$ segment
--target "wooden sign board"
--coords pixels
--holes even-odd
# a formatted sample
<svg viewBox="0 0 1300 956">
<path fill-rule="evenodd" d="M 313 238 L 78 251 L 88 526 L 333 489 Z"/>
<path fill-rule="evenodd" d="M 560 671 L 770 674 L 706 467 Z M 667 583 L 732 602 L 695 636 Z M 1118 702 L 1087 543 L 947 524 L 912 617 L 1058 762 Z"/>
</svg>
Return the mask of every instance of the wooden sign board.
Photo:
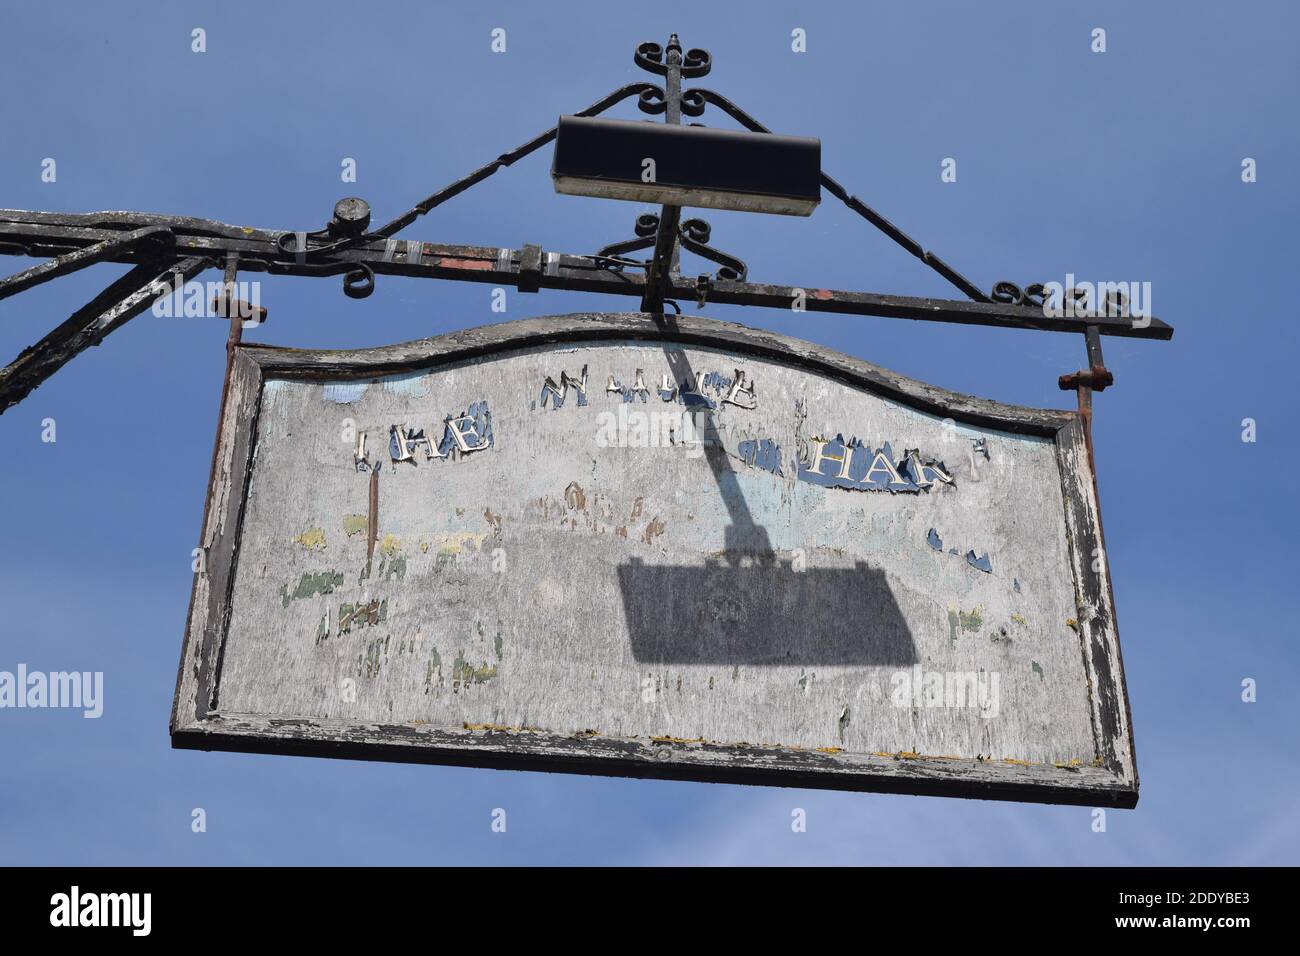
<svg viewBox="0 0 1300 956">
<path fill-rule="evenodd" d="M 345 352 L 239 347 L 227 391 L 203 534 L 205 569 L 196 576 L 170 730 L 178 747 L 1133 807 L 1138 785 L 1119 646 L 1084 427 L 1076 413 L 1011 407 L 947 392 L 798 340 L 698 317 L 633 314 L 571 314 L 489 326 L 398 346 Z"/>
</svg>

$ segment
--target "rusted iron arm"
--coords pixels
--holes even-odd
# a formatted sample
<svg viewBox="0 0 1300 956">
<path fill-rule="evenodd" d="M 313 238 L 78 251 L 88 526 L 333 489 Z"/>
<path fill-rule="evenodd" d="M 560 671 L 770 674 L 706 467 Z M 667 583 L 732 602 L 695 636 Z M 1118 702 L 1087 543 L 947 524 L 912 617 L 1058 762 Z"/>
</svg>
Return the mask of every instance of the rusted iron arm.
<svg viewBox="0 0 1300 956">
<path fill-rule="evenodd" d="M 0 300 L 33 287 L 109 259 L 119 253 L 133 251 L 150 242 L 160 245 L 171 238 L 171 230 L 164 226 L 153 225 L 103 239 L 90 245 L 72 250 L 47 261 L 0 280 Z"/>
<path fill-rule="evenodd" d="M 919 259 L 976 302 L 990 302 L 990 297 L 945 262 L 855 196 L 850 195 L 844 187 L 823 171 L 821 175 L 822 186 L 852 210 L 861 216 L 911 254 Z M 728 98 L 706 88 L 686 91 L 682 99 L 700 116 L 706 103 L 718 107 L 752 132 L 771 133 L 769 129 Z"/>
<path fill-rule="evenodd" d="M 243 250 L 229 242 L 256 232 L 205 219 L 120 212 L 67 217 L 56 214 L 19 212 L 5 221 L 12 228 L 0 244 L 0 254 L 52 255 L 53 259 L 0 280 L 0 300 L 101 261 L 131 262 L 134 268 L 0 372 L 0 413 L 19 401 L 82 350 L 98 341 L 149 306 L 160 271 L 179 274 L 181 284 L 215 261 L 190 255 L 201 239 L 214 240 L 213 254 L 226 260 L 227 281 L 220 302 L 231 305 L 234 273 Z M 323 237 L 330 241 L 311 247 L 307 232 L 277 233 L 273 241 L 278 252 L 293 256 L 300 275 L 345 275 L 344 294 L 360 299 L 373 291 L 375 271 L 367 262 L 323 261 L 365 241 L 384 239 L 386 254 L 393 251 L 391 236 L 420 216 L 555 139 L 554 127 L 431 195 L 377 231 L 365 233 L 370 218 L 369 207 L 360 199 L 345 199 L 336 205 L 334 218 Z M 622 86 L 577 114 L 593 116 L 632 96 L 652 97 L 663 92 L 651 83 L 635 83 Z M 55 226 L 58 235 L 42 235 L 42 226 Z M 267 271 L 274 271 L 275 257 L 262 261 Z M 238 327 L 232 323 L 232 337 L 238 336 Z"/>
<path fill-rule="evenodd" d="M 79 353 L 92 346 L 98 345 L 103 338 L 149 307 L 158 295 L 156 285 L 174 273 L 179 273 L 184 283 L 211 265 L 207 258 L 194 256 L 185 258 L 160 270 L 156 264 L 141 264 L 126 273 L 36 344 L 25 350 L 9 365 L 0 371 L 0 413 L 17 403 Z"/>
<path fill-rule="evenodd" d="M 527 156 L 554 140 L 557 134 L 557 127 L 552 127 L 522 145 L 502 155 L 426 198 L 376 231 L 364 232 L 369 223 L 369 210 L 361 200 L 344 200 L 366 207 L 351 222 L 358 224 L 353 228 L 340 230 L 334 227 L 339 223 L 338 206 L 335 219 L 326 230 L 310 234 L 282 234 L 279 240 L 280 250 L 313 259 L 336 254 L 359 243 L 389 238 L 434 208 L 484 180 L 499 170 Z M 663 95 L 663 91 L 653 84 L 643 82 L 624 85 L 574 115 L 587 117 L 595 116 L 628 98 L 638 96 L 644 100 Z M 303 244 L 312 238 L 332 240 L 314 246 Z M 286 242 L 292 236 L 297 236 L 297 246 Z"/>
</svg>

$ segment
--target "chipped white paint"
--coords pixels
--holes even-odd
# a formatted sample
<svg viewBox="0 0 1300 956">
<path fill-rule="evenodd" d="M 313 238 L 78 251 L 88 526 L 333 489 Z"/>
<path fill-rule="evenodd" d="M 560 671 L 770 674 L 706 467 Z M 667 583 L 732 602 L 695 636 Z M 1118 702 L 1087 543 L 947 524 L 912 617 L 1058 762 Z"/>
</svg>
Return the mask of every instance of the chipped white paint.
<svg viewBox="0 0 1300 956">
<path fill-rule="evenodd" d="M 751 768 L 807 784 L 809 774 L 857 776 L 823 785 L 927 789 L 927 780 L 966 781 L 1042 800 L 1103 790 L 1123 804 L 1137 785 L 1127 744 L 1116 767 L 1099 767 L 1099 702 L 1089 693 L 1095 665 L 1082 651 L 1078 576 L 1069 533 L 1062 450 L 1052 433 L 1073 418 L 962 400 L 936 408 L 938 391 L 877 371 L 888 388 L 830 377 L 794 359 L 828 354 L 800 342 L 756 353 L 736 341 L 680 346 L 636 340 L 586 340 L 518 348 L 506 326 L 470 332 L 501 342 L 501 350 L 457 363 L 350 381 L 346 408 L 336 405 L 337 383 L 267 373 L 230 600 L 215 688 L 216 714 L 196 722 L 183 701 L 202 702 L 197 673 L 178 690 L 179 742 L 198 747 L 205 731 L 281 741 L 339 741 L 385 753 L 379 739 L 399 727 L 423 736 L 431 759 L 455 759 L 453 751 L 587 762 L 582 769 L 719 778 Z M 690 455 L 683 446 L 606 447 L 597 441 L 598 415 L 622 405 L 622 396 L 594 386 L 609 379 L 657 383 L 670 366 L 665 347 L 701 379 L 742 370 L 757 407 L 714 401 L 709 438 L 724 454 Z M 796 479 L 799 459 L 810 461 L 811 420 L 845 436 L 942 461 L 955 482 L 912 494 L 826 488 Z M 446 460 L 389 463 L 388 429 L 401 422 L 439 441 L 444 419 L 484 400 L 492 413 L 493 447 Z M 900 675 L 979 674 L 999 690 L 997 708 L 899 702 Z M 429 343 L 338 355 L 244 350 L 246 385 L 258 377 L 254 363 L 363 368 L 404 348 L 411 361 L 440 350 Z M 380 460 L 378 533 L 368 579 L 366 534 L 356 534 L 356 516 L 368 513 L 370 475 L 355 471 L 353 445 L 338 441 L 341 414 L 367 433 L 372 462 Z M 585 408 L 573 388 L 558 410 L 539 403 L 545 379 L 589 367 Z M 743 462 L 739 442 L 769 438 L 781 447 L 779 475 Z M 671 741 L 673 768 L 626 768 L 623 762 L 658 758 L 656 740 Z M 322 528 L 327 546 L 310 550 L 293 542 L 307 528 Z M 737 328 L 691 317 L 701 336 Z M 652 384 L 643 411 L 670 409 Z M 966 551 L 990 556 L 991 573 L 971 566 Z M 972 438 L 984 438 L 989 457 L 968 455 Z M 337 693 L 344 678 L 356 681 L 355 701 Z M 388 739 L 392 755 L 412 759 L 402 740 Z M 274 720 L 298 721 L 292 731 L 275 731 Z M 630 328 L 647 318 L 618 316 Z"/>
</svg>

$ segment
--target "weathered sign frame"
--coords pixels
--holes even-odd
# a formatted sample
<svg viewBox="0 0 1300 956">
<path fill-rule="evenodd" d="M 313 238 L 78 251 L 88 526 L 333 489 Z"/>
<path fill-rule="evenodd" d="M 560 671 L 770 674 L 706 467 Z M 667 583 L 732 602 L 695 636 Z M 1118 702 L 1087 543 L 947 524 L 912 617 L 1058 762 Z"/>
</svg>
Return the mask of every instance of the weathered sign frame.
<svg viewBox="0 0 1300 956">
<path fill-rule="evenodd" d="M 314 351 L 258 345 L 236 347 L 226 390 L 201 539 L 207 567 L 195 577 L 170 725 L 173 747 L 688 780 L 953 796 L 1128 808 L 1136 805 L 1139 791 L 1130 716 L 1108 569 L 1093 559 L 1100 545 L 1100 519 L 1084 418 L 1078 412 L 1022 408 L 966 396 L 912 380 L 860 360 L 789 337 L 701 317 L 632 313 L 575 313 L 485 326 L 409 343 L 355 351 Z M 267 379 L 340 381 L 429 369 L 504 352 L 556 343 L 637 340 L 715 347 L 781 362 L 962 423 L 1052 439 L 1060 469 L 1069 552 L 1079 613 L 1076 628 L 1088 683 L 1095 756 L 1092 764 L 1046 765 L 1018 761 L 830 752 L 770 746 L 575 736 L 497 729 L 453 731 L 413 725 L 222 713 L 219 694 L 223 653 L 246 499 L 255 450 L 262 388 Z"/>
</svg>

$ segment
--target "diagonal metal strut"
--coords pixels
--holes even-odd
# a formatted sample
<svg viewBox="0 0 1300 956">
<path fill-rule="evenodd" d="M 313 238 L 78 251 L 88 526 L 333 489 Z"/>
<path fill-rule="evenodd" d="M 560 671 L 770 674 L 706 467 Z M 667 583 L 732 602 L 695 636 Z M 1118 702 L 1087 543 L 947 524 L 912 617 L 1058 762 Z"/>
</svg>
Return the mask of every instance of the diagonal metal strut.
<svg viewBox="0 0 1300 956">
<path fill-rule="evenodd" d="M 33 346 L 26 349 L 9 365 L 0 371 L 0 413 L 16 404 L 78 354 L 87 348 L 98 345 L 102 339 L 148 308 L 158 296 L 158 284 L 174 273 L 180 273 L 181 282 L 188 281 L 208 267 L 210 261 L 201 257 L 188 257 L 161 270 L 155 265 L 139 264 L 117 280 Z"/>
</svg>

